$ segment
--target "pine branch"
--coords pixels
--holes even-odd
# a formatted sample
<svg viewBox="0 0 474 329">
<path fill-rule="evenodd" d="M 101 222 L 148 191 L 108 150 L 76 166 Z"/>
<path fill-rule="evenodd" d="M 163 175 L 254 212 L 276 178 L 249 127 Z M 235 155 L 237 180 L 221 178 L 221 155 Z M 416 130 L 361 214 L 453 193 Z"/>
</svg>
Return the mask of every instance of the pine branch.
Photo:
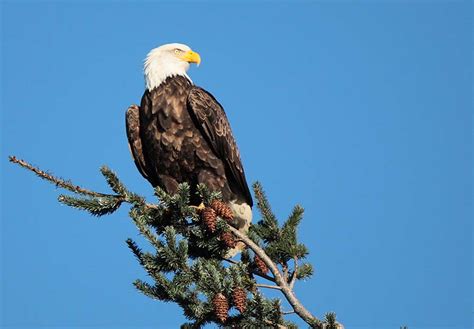
<svg viewBox="0 0 474 329">
<path fill-rule="evenodd" d="M 58 197 L 58 201 L 69 206 L 87 211 L 93 215 L 100 216 L 113 213 L 115 211 L 119 208 L 123 200 L 122 198 L 114 196 L 101 197 L 89 198 L 78 198 L 70 196 L 65 195 L 61 195 Z"/>
<path fill-rule="evenodd" d="M 16 164 L 20 165 L 20 166 L 33 172 L 38 176 L 43 179 L 47 180 L 51 182 L 57 186 L 78 194 L 88 195 L 94 197 L 109 197 L 114 196 L 109 194 L 100 193 L 83 188 L 78 185 L 74 185 L 72 182 L 61 179 L 50 174 L 38 168 L 33 166 L 27 162 L 21 159 L 18 159 L 14 156 L 9 156 L 9 161 Z"/>
<path fill-rule="evenodd" d="M 280 237 L 277 218 L 272 211 L 270 205 L 266 196 L 264 192 L 263 188 L 259 182 L 255 182 L 253 185 L 255 196 L 257 200 L 257 206 L 263 218 L 258 224 L 255 228 L 257 229 L 258 235 L 264 237 L 265 242 L 277 241 Z"/>
<path fill-rule="evenodd" d="M 100 169 L 101 172 L 106 179 L 107 182 L 113 191 L 119 195 L 125 196 L 130 194 L 130 193 L 120 181 L 117 176 L 111 169 L 106 166 L 102 166 Z"/>
<path fill-rule="evenodd" d="M 270 222 L 275 223 L 277 226 L 277 222 L 276 217 L 272 211 L 269 203 L 262 186 L 259 182 L 255 182 L 253 185 L 254 190 L 258 203 L 257 205 L 262 214 L 263 217 Z"/>
<path fill-rule="evenodd" d="M 145 219 L 144 220 L 145 215 L 136 207 L 135 207 L 130 210 L 129 215 L 132 219 L 136 225 L 140 232 L 153 246 L 159 250 L 163 248 L 163 244 L 158 238 L 149 228 Z"/>
<path fill-rule="evenodd" d="M 344 328 L 335 320 L 335 314 L 328 312 L 324 321 L 319 320 L 308 311 L 295 296 L 293 289 L 296 280 L 307 278 L 314 273 L 310 263 L 297 263 L 308 254 L 306 247 L 297 241 L 297 226 L 302 221 L 303 207 L 296 206 L 285 223 L 280 227 L 260 184 L 253 184 L 258 205 L 263 219 L 251 227 L 247 236 L 218 217 L 208 217 L 211 221 L 204 225 L 198 211 L 190 205 L 190 184 L 179 184 L 177 194 L 171 195 L 157 187 L 154 192 L 159 199 L 159 204 L 146 203 L 144 198 L 128 191 L 113 171 L 104 166 L 100 170 L 114 194 L 105 194 L 86 189 L 41 170 L 24 161 L 12 156 L 8 159 L 61 188 L 86 197 L 60 195 L 58 200 L 66 205 L 87 211 L 93 215 L 100 216 L 114 212 L 124 203 L 132 205 L 129 214 L 139 231 L 154 248 L 155 252 L 143 252 L 133 240 L 127 239 L 127 245 L 154 282 L 154 285 L 137 279 L 134 283 L 135 287 L 145 295 L 158 300 L 175 302 L 183 309 L 185 316 L 193 322 L 184 323 L 182 328 L 199 328 L 211 322 L 227 327 L 250 328 L 259 327 L 296 328 L 294 324 L 283 319 L 283 315 L 295 313 L 312 327 L 322 329 Z M 230 246 L 228 238 L 222 239 L 223 233 L 231 234 L 250 248 L 242 251 L 240 261 L 223 258 Z M 256 288 L 279 289 L 294 310 L 283 313 L 279 299 L 266 299 Z M 206 205 L 219 201 L 221 192 L 210 191 L 203 185 L 199 185 L 197 191 Z M 274 285 L 256 283 L 254 274 L 274 283 Z M 228 313 L 231 306 L 238 307 L 239 314 Z M 294 263 L 291 272 L 287 264 L 292 258 Z M 223 261 L 229 262 L 231 266 L 223 266 Z"/>
<path fill-rule="evenodd" d="M 135 256 L 139 262 L 142 267 L 144 264 L 143 257 L 143 253 L 141 249 L 138 246 L 132 239 L 128 238 L 126 241 L 127 245 Z"/>
</svg>

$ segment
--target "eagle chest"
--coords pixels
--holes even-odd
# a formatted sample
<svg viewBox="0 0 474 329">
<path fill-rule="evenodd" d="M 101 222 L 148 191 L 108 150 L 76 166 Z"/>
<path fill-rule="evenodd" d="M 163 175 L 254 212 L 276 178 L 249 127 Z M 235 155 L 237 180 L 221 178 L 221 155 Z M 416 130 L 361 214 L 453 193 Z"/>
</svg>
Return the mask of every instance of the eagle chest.
<svg viewBox="0 0 474 329">
<path fill-rule="evenodd" d="M 216 162 L 218 159 L 213 155 L 198 129 L 195 125 L 186 107 L 186 99 L 185 95 L 171 97 L 166 95 L 156 95 L 153 99 L 152 106 L 144 107 L 150 111 L 144 116 L 149 118 L 143 121 L 145 135 L 143 138 L 146 144 L 153 147 L 146 148 L 153 153 L 148 156 L 156 159 L 157 170 L 157 174 L 164 174 L 172 176 L 181 181 L 189 179 L 191 174 L 196 174 L 196 169 L 208 166 L 212 163 L 214 168 L 219 166 Z M 162 102 L 159 100 L 167 100 Z"/>
<path fill-rule="evenodd" d="M 172 106 L 161 109 L 156 113 L 150 122 L 154 122 L 150 128 L 149 141 L 155 144 L 155 154 L 159 159 L 159 163 L 164 164 L 164 171 L 189 171 L 193 170 L 194 164 L 194 150 L 202 146 L 201 139 L 194 126 L 190 117 L 186 112 L 185 104 L 179 104 L 179 106 Z"/>
</svg>

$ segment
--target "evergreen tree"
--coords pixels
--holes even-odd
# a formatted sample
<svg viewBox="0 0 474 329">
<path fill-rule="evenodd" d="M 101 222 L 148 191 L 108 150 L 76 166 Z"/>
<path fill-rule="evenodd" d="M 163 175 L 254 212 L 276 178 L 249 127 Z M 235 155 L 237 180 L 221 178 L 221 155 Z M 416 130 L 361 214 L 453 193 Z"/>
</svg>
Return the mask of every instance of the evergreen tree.
<svg viewBox="0 0 474 329">
<path fill-rule="evenodd" d="M 153 248 L 154 252 L 145 252 L 131 239 L 127 239 L 126 243 L 150 278 L 150 283 L 138 279 L 133 283 L 137 289 L 150 298 L 177 303 L 182 309 L 189 322 L 183 323 L 182 328 L 199 328 L 209 323 L 215 323 L 224 328 L 296 328 L 295 324 L 284 319 L 285 315 L 295 313 L 313 328 L 328 329 L 344 328 L 336 320 L 335 313 L 327 313 L 324 320 L 320 320 L 310 313 L 295 296 L 293 289 L 296 281 L 308 278 L 314 273 L 312 265 L 304 261 L 308 253 L 306 246 L 297 240 L 297 229 L 303 217 L 303 208 L 296 205 L 287 220 L 281 226 L 272 210 L 261 185 L 257 182 L 253 186 L 258 208 L 263 218 L 251 226 L 247 236 L 228 224 L 232 217 L 232 212 L 220 199 L 220 192 L 210 192 L 204 185 L 198 186 L 198 193 L 206 208 L 202 209 L 190 205 L 190 185 L 181 183 L 176 194 L 171 196 L 158 186 L 154 192 L 159 201 L 150 204 L 142 197 L 129 191 L 109 168 L 102 166 L 101 171 L 113 193 L 108 194 L 92 191 L 58 178 L 12 156 L 10 160 L 73 194 L 58 196 L 59 202 L 86 211 L 95 216 L 101 216 L 113 213 L 124 203 L 131 205 L 129 215 L 140 232 Z M 278 289 L 291 307 L 291 311 L 283 311 L 281 300 L 264 297 L 263 289 Z M 241 253 L 239 260 L 226 258 L 226 254 L 237 243 L 244 243 L 247 248 Z"/>
</svg>

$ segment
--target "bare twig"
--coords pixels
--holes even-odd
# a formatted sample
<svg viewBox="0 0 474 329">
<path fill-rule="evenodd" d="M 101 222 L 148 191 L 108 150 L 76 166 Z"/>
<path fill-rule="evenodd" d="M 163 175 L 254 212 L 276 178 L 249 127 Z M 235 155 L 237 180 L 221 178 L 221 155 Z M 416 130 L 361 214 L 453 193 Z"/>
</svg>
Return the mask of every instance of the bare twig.
<svg viewBox="0 0 474 329">
<path fill-rule="evenodd" d="M 293 314 L 296 312 L 294 311 L 282 311 L 281 314 L 286 315 Z"/>
<path fill-rule="evenodd" d="M 293 289 L 295 284 L 297 275 L 298 267 L 298 259 L 296 256 L 292 259 L 294 259 L 294 267 L 292 275 L 290 281 L 289 285 L 290 289 Z"/>
<path fill-rule="evenodd" d="M 237 237 L 243 241 L 249 248 L 263 260 L 270 270 L 274 276 L 276 284 L 280 287 L 282 292 L 295 312 L 297 314 L 307 323 L 316 328 L 321 328 L 322 322 L 310 313 L 301 303 L 297 298 L 285 279 L 284 280 L 283 275 L 278 268 L 263 250 L 249 238 L 243 233 L 239 231 L 232 226 L 228 225 L 229 230 Z"/>
<path fill-rule="evenodd" d="M 284 279 L 287 281 L 288 281 L 288 265 L 286 262 L 282 264 L 283 274 Z"/>
<path fill-rule="evenodd" d="M 257 287 L 272 289 L 281 290 L 281 287 L 274 285 L 260 284 L 256 284 Z"/>
<path fill-rule="evenodd" d="M 53 183 L 57 186 L 68 190 L 75 193 L 86 195 L 94 197 L 109 197 L 113 196 L 116 197 L 116 195 L 105 194 L 92 191 L 73 184 L 72 182 L 61 179 L 50 174 L 36 167 L 21 159 L 18 159 L 14 156 L 9 156 L 9 161 L 18 165 L 35 173 L 36 175 Z"/>
<path fill-rule="evenodd" d="M 108 194 L 92 191 L 81 187 L 81 186 L 73 184 L 71 181 L 62 179 L 52 175 L 32 165 L 24 160 L 19 159 L 15 156 L 9 156 L 9 161 L 18 165 L 34 173 L 41 178 L 49 181 L 54 184 L 58 187 L 63 188 L 72 192 L 93 197 L 111 197 L 120 198 L 124 201 L 132 204 L 135 202 L 126 197 L 128 196 Z M 147 203 L 146 202 L 145 207 L 149 209 L 156 209 L 160 208 L 156 205 Z"/>
</svg>

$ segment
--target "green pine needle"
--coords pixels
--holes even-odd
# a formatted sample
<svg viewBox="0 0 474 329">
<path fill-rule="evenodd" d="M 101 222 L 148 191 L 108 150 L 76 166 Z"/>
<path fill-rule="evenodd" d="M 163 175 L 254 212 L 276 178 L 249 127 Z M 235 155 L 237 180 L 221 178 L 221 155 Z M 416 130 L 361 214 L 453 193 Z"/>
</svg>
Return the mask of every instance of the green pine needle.
<svg viewBox="0 0 474 329">
<path fill-rule="evenodd" d="M 108 184 L 114 192 L 121 196 L 125 196 L 129 194 L 128 190 L 125 187 L 120 181 L 117 176 L 111 169 L 104 165 L 100 168 L 101 174 L 105 177 Z"/>
<path fill-rule="evenodd" d="M 333 312 L 329 312 L 325 314 L 325 320 L 327 324 L 326 329 L 337 329 L 336 316 L 337 315 Z"/>
<path fill-rule="evenodd" d="M 314 274 L 314 270 L 312 265 L 308 263 L 304 263 L 299 266 L 296 274 L 296 278 L 299 280 L 301 280 L 306 279 L 310 277 Z"/>
<path fill-rule="evenodd" d="M 68 196 L 69 195 L 61 195 L 58 197 L 58 201 L 69 206 L 83 210 L 87 211 L 95 216 L 101 216 L 112 213 L 118 209 L 123 201 L 122 199 L 114 196 L 94 197 L 84 198 Z"/>
</svg>

